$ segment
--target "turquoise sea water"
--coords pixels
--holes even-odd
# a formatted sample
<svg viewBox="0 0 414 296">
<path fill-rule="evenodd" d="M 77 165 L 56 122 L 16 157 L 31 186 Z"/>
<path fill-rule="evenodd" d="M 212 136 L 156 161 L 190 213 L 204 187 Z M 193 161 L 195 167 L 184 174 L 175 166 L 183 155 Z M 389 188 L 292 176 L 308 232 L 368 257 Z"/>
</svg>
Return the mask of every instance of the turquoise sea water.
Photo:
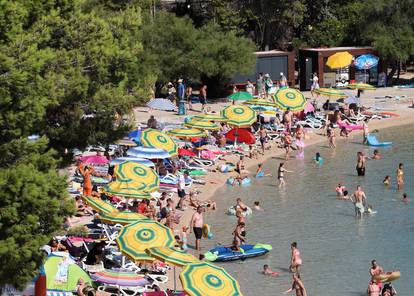
<svg viewBox="0 0 414 296">
<path fill-rule="evenodd" d="M 375 259 L 386 270 L 401 269 L 402 277 L 393 283 L 400 295 L 414 295 L 414 282 L 411 277 L 414 272 L 414 126 L 405 126 L 381 131 L 379 135 L 381 139 L 394 142 L 393 147 L 380 149 L 384 159 L 378 161 L 368 160 L 366 177 L 357 177 L 355 169 L 357 151 L 364 151 L 370 156 L 374 150 L 359 143 L 360 137 L 343 142 L 339 142 L 336 150 L 329 149 L 325 143 L 309 147 L 305 150 L 305 159 L 288 161 L 287 169 L 295 172 L 286 174 L 287 188 L 279 190 L 276 185 L 275 177 L 255 179 L 252 185 L 247 187 L 224 187 L 216 193 L 219 209 L 216 213 L 206 214 L 206 221 L 211 225 L 214 239 L 203 241 L 203 249 L 213 247 L 216 243 L 230 244 L 232 240 L 232 232 L 236 222 L 235 217 L 225 215 L 223 210 L 234 204 L 236 197 L 241 197 L 247 205 L 252 206 L 254 201 L 258 200 L 264 210 L 249 217 L 247 221 L 247 237 L 249 243 L 271 243 L 274 249 L 266 256 L 247 260 L 220 264 L 239 280 L 244 295 L 279 295 L 291 286 L 291 275 L 288 271 L 290 256 L 290 242 L 297 241 L 304 262 L 301 272 L 302 278 L 310 296 L 348 295 L 353 296 L 365 295 L 369 277 L 370 260 Z M 366 193 L 369 202 L 378 213 L 359 220 L 354 217 L 354 208 L 351 202 L 338 200 L 334 190 L 339 181 L 344 182 L 351 194 L 359 183 Z M 405 189 L 397 193 L 395 182 L 396 168 L 401 161 L 405 166 Z M 269 264 L 272 269 L 282 273 L 279 277 L 274 278 L 263 276 L 261 272 L 263 264 Z M 278 164 L 283 160 L 275 158 L 265 163 L 265 169 L 275 175 Z M 317 151 L 325 158 L 322 166 L 313 163 L 312 159 Z M 382 181 L 385 175 L 390 175 L 394 184 L 388 188 L 383 186 Z M 401 201 L 403 192 L 407 192 L 411 200 L 407 205 Z"/>
</svg>

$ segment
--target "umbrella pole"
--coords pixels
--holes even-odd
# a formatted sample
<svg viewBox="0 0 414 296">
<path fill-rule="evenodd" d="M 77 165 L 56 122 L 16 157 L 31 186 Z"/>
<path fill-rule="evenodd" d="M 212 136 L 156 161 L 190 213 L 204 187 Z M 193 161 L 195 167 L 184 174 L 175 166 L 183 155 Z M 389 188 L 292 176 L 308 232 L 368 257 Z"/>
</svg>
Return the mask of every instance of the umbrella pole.
<svg viewBox="0 0 414 296">
<path fill-rule="evenodd" d="M 176 291 L 176 268 L 174 265 L 174 291 Z"/>
</svg>

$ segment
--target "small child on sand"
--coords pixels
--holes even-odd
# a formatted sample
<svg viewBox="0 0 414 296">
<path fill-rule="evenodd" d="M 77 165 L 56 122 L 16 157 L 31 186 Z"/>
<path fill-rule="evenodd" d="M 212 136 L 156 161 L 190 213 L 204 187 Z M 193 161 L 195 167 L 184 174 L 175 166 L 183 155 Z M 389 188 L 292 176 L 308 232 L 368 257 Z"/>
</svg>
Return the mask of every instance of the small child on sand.
<svg viewBox="0 0 414 296">
<path fill-rule="evenodd" d="M 268 275 L 274 277 L 279 276 L 279 273 L 272 270 L 271 269 L 266 263 L 263 267 L 263 273 L 264 275 Z"/>
</svg>

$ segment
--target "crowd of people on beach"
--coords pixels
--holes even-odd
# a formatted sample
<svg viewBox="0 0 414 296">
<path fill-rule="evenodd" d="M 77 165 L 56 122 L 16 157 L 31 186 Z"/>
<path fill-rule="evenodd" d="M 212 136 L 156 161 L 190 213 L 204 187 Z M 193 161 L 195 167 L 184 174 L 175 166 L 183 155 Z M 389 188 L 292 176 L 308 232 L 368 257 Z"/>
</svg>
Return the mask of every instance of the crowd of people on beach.
<svg viewBox="0 0 414 296">
<path fill-rule="evenodd" d="M 321 131 L 327 137 L 329 148 L 336 149 L 336 130 L 340 131 L 339 136 L 345 139 L 356 129 L 362 131 L 364 144 L 370 133 L 367 122 L 369 118 L 357 123 L 353 119 L 358 111 L 351 108 L 338 108 L 332 112 L 327 101 L 322 107 L 321 113 L 317 114 L 318 107 L 314 101 L 314 111 L 307 112 L 294 112 L 288 108 L 282 112 L 276 112 L 269 118 L 262 116 L 261 111 L 257 115 L 257 122 L 251 126 L 250 131 L 255 135 L 256 143 L 234 147 L 233 142 L 229 144 L 226 135 L 232 128 L 225 122 L 218 122 L 219 129 L 209 132 L 203 141 L 203 145 L 207 145 L 221 151 L 216 163 L 206 170 L 232 175 L 230 185 L 241 186 L 252 176 L 257 178 L 274 176 L 264 170 L 263 163 L 259 163 L 255 172 L 251 173 L 247 169 L 247 159 L 257 160 L 269 153 L 273 153 L 275 147 L 284 152 L 284 161 L 280 162 L 275 173 L 276 187 L 286 190 L 286 174 L 294 173 L 288 167 L 289 159 L 304 159 L 305 141 L 309 127 L 303 126 L 304 118 L 313 118 L 322 122 Z M 193 246 L 188 240 L 191 233 L 194 237 L 194 249 L 200 260 L 204 259 L 202 252 L 201 240 L 206 237 L 204 233 L 206 211 L 213 211 L 217 209 L 216 201 L 199 199 L 199 191 L 187 185 L 200 180 L 191 175 L 192 165 L 197 165 L 193 156 L 179 155 L 170 159 L 167 166 L 164 161 L 156 161 L 155 168 L 160 177 L 171 175 L 177 179 L 176 190 L 172 191 L 168 189 L 162 190 L 156 199 L 135 200 L 122 198 L 112 194 L 108 194 L 91 181 L 93 176 L 106 178 L 110 181 L 115 180 L 114 167 L 110 165 L 105 172 L 79 161 L 75 173 L 82 177 L 82 195 L 95 197 L 116 206 L 121 210 L 139 213 L 166 226 L 175 232 L 176 247 L 188 252 Z M 235 252 L 243 252 L 242 246 L 247 242 L 247 212 L 250 208 L 241 199 L 237 198 L 233 207 L 236 220 L 229 247 Z M 355 215 L 360 218 L 365 214 L 375 214 L 373 206 L 368 204 L 366 194 L 359 184 L 353 194 L 349 193 L 342 181 L 335 189 L 339 199 L 352 201 L 355 207 Z M 295 292 L 297 296 L 306 296 L 307 294 L 300 272 L 302 265 L 302 260 L 297 242 L 291 242 L 291 257 L 289 269 L 292 273 L 292 286 L 284 293 Z M 246 90 L 266 98 L 270 98 L 271 80 L 268 74 L 260 73 L 254 89 L 248 81 Z M 166 85 L 170 100 L 187 98 L 188 108 L 192 110 L 191 97 L 191 87 L 184 88 L 182 80 L 178 80 L 177 91 L 172 84 Z M 356 170 L 357 176 L 365 177 L 368 159 L 379 160 L 383 157 L 377 148 L 369 158 L 361 151 L 357 153 Z M 79 194 L 75 198 L 77 216 L 88 216 L 95 219 L 95 210 L 82 200 Z M 108 151 L 97 152 L 97 156 L 105 156 L 109 164 L 115 158 L 127 156 L 129 147 L 120 145 L 111 156 Z M 95 263 L 102 259 L 104 243 L 98 243 L 89 257 L 96 260 L 91 260 L 87 263 Z M 202 86 L 200 93 L 203 114 L 215 114 L 207 105 L 206 87 Z M 399 164 L 396 174 L 396 182 L 398 191 L 404 188 L 404 165 Z M 157 119 L 152 114 L 146 123 L 147 128 L 160 129 Z M 183 225 L 181 218 L 188 209 L 193 210 L 189 224 Z M 184 147 L 193 155 L 200 155 L 200 150 L 187 142 Z M 273 271 L 267 264 L 263 266 L 263 275 L 278 276 L 279 272 Z M 68 229 L 77 224 L 77 218 L 68 217 L 64 223 Z M 369 292 L 369 296 L 378 296 L 375 292 L 377 283 L 371 278 Z M 321 153 L 317 152 L 312 160 L 322 166 L 324 160 Z M 282 72 L 277 87 L 287 87 L 287 82 Z M 59 242 L 51 241 L 51 249 L 64 250 L 63 246 L 59 247 Z M 263 211 L 258 200 L 252 206 L 253 211 Z M 383 180 L 384 186 L 390 186 L 391 178 L 388 174 Z M 313 78 L 314 88 L 318 89 L 318 80 L 316 76 Z M 408 203 L 408 195 L 404 192 L 403 201 Z M 227 160 L 230 156 L 234 161 L 234 155 L 238 155 L 234 163 Z M 382 295 L 394 295 L 384 293 L 388 288 L 384 285 Z M 153 271 L 157 270 L 157 266 L 152 266 Z M 200 184 L 204 184 L 202 179 Z"/>
</svg>

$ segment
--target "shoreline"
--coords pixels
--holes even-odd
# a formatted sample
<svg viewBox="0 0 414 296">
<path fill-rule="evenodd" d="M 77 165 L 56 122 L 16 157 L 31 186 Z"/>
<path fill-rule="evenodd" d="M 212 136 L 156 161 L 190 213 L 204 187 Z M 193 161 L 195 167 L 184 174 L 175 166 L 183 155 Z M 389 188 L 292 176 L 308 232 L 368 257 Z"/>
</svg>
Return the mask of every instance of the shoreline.
<svg viewBox="0 0 414 296">
<path fill-rule="evenodd" d="M 373 120 L 369 122 L 369 127 L 370 131 L 377 129 L 381 130 L 385 129 L 414 124 L 414 114 L 409 102 L 401 101 L 398 105 L 398 111 L 394 111 L 401 116 L 377 120 Z M 228 178 L 234 175 L 234 173 L 209 172 L 205 177 L 206 185 L 200 185 L 196 184 L 191 190 L 197 190 L 201 191 L 197 198 L 201 201 L 211 200 L 216 202 L 218 198 L 216 195 L 217 191 L 225 186 Z M 271 149 L 265 151 L 265 155 L 259 155 L 258 159 L 252 159 L 245 157 L 246 163 L 246 167 L 249 172 L 249 178 L 254 174 L 259 163 L 264 163 L 273 157 L 277 157 L 284 156 L 285 152 L 283 148 L 278 148 L 273 141 Z M 307 129 L 305 139 L 305 150 L 309 147 L 323 143 L 328 143 L 327 137 L 320 134 L 323 130 L 315 130 Z M 180 234 L 182 226 L 188 226 L 193 212 L 192 208 L 188 207 L 186 211 L 184 211 L 179 224 L 174 228 L 175 234 Z M 362 143 L 362 130 L 351 132 L 348 138 L 337 136 L 336 142 L 337 146 L 346 141 L 360 137 Z M 226 160 L 219 160 L 213 167 L 214 168 L 225 162 L 237 162 L 238 155 L 223 156 Z M 188 235 L 189 245 L 193 245 L 194 241 L 193 233 Z M 171 281 L 166 284 L 166 288 L 174 288 Z M 197 254 L 195 250 L 190 247 L 190 253 Z M 224 210 L 219 208 L 215 211 L 219 211 L 224 214 Z M 203 249 L 203 242 L 201 242 L 202 252 L 208 251 Z M 294 150 L 291 154 L 290 159 L 294 158 Z M 204 222 L 208 224 L 208 215 Z M 174 197 L 174 201 L 178 201 L 178 197 Z M 178 279 L 178 284 L 177 288 L 180 288 L 180 283 Z M 288 164 L 289 160 L 283 161 Z M 274 177 L 275 172 L 271 172 Z M 173 277 L 172 272 L 169 276 Z M 363 147 L 371 147 L 367 145 Z M 310 134 L 309 130 L 313 131 Z"/>
</svg>

